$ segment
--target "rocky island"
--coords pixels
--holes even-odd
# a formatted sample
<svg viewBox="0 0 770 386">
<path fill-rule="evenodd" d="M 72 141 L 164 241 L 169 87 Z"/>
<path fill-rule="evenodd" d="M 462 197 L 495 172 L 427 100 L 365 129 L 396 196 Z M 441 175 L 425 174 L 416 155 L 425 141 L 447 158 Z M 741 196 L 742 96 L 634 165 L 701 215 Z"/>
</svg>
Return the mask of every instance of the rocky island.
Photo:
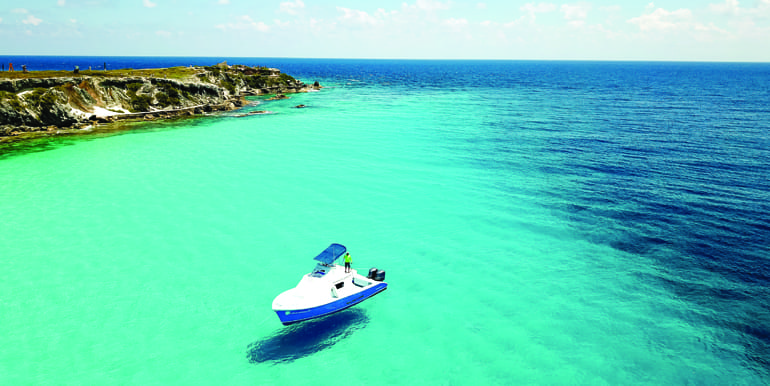
<svg viewBox="0 0 770 386">
<path fill-rule="evenodd" d="M 48 133 L 82 129 L 97 124 L 129 119 L 149 120 L 203 114 L 214 111 L 233 110 L 246 104 L 244 96 L 255 95 L 298 93 L 321 88 L 317 81 L 309 86 L 277 69 L 221 63 L 215 66 L 204 67 L 198 66 L 135 70 L 131 69 L 100 71 L 62 71 L 0 72 L 0 142 L 23 133 L 35 132 Z"/>
</svg>

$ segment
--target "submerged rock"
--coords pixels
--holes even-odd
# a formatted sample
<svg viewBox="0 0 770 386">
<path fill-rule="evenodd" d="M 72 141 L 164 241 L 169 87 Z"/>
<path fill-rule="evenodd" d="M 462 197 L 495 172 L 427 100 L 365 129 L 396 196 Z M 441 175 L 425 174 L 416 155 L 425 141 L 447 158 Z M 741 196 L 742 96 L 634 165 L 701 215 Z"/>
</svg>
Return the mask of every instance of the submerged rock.
<svg viewBox="0 0 770 386">
<path fill-rule="evenodd" d="M 247 113 L 235 115 L 235 117 L 241 118 L 239 117 L 246 117 L 254 115 L 259 115 L 271 113 L 268 111 L 262 110 L 258 110 L 256 111 L 252 111 Z"/>
<path fill-rule="evenodd" d="M 268 101 L 277 100 L 288 99 L 290 98 L 285 95 L 280 93 L 278 94 L 277 94 L 273 97 L 267 99 Z"/>
</svg>

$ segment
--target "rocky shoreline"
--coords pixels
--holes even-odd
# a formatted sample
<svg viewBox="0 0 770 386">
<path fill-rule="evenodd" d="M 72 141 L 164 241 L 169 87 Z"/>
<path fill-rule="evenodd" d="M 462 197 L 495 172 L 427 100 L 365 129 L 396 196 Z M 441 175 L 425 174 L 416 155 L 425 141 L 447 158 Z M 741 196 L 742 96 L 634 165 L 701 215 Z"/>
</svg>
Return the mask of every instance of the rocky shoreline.
<svg viewBox="0 0 770 386">
<path fill-rule="evenodd" d="M 0 143 L 35 137 L 35 133 L 44 136 L 68 133 L 120 121 L 154 120 L 201 115 L 218 111 L 234 110 L 248 104 L 244 96 L 275 94 L 278 99 L 285 94 L 321 89 L 317 81 L 309 86 L 276 69 L 263 67 L 233 66 L 223 63 L 210 67 L 180 67 L 165 69 L 141 70 L 89 71 L 78 74 L 61 71 L 21 73 L 0 73 Z"/>
</svg>

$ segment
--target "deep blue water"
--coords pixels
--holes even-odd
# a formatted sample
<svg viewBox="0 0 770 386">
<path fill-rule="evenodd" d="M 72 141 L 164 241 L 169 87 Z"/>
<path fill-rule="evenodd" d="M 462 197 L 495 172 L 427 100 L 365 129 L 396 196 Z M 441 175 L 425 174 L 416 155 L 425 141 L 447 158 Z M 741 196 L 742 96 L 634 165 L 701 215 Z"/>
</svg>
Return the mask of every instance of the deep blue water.
<svg viewBox="0 0 770 386">
<path fill-rule="evenodd" d="M 660 303 L 674 299 L 682 306 L 664 309 L 685 323 L 716 331 L 712 351 L 741 352 L 746 365 L 757 377 L 747 383 L 770 377 L 770 147 L 770 64 L 724 63 L 473 61 L 336 60 L 269 58 L 18 57 L 0 56 L 1 63 L 26 64 L 30 70 L 59 70 L 107 64 L 109 69 L 166 67 L 180 65 L 209 65 L 222 62 L 275 67 L 306 82 L 320 81 L 331 88 L 350 90 L 350 103 L 392 105 L 398 98 L 421 99 L 419 109 L 440 111 L 448 118 L 431 127 L 432 134 L 452 140 L 436 141 L 436 148 L 454 160 L 494 177 L 495 188 L 505 192 L 504 198 L 494 197 L 496 208 L 505 212 L 520 199 L 531 200 L 561 223 L 576 240 L 611 248 L 620 254 L 613 272 L 635 278 L 639 294 L 660 296 Z M 311 325 L 277 333 L 251 344 L 246 354 L 251 362 L 292 361 L 328 347 L 351 333 L 344 328 L 375 317 L 351 312 L 320 328 L 328 337 L 295 350 L 299 340 L 312 336 Z M 467 120 L 474 130 L 459 130 Z M 505 218 L 516 228 L 515 214 Z M 637 301 L 632 287 L 628 302 Z M 504 221 L 492 215 L 487 221 Z M 695 376 L 696 383 L 710 380 Z M 336 104 L 347 103 L 342 95 Z M 529 228 L 535 235 L 542 229 Z M 457 121 L 450 120 L 456 110 Z"/>
</svg>

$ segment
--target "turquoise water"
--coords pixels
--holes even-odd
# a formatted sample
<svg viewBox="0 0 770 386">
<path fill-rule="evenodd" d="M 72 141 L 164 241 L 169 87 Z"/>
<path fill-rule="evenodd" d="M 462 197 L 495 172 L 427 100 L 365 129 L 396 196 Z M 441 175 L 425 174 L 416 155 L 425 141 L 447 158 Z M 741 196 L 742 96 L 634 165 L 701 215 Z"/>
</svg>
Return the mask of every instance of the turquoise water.
<svg viewBox="0 0 770 386">
<path fill-rule="evenodd" d="M 767 90 L 749 86 L 770 78 L 767 66 L 673 64 L 619 65 L 551 63 L 357 62 L 289 62 L 283 70 L 307 81 L 320 80 L 327 88 L 281 101 L 263 101 L 247 110 L 269 110 L 275 113 L 238 118 L 230 115 L 145 125 L 134 131 L 63 138 L 0 150 L 0 313 L 0 383 L 11 384 L 441 384 L 765 384 L 770 380 L 768 318 L 768 130 Z M 360 272 L 375 266 L 387 271 L 388 290 L 356 307 L 321 320 L 284 328 L 269 307 L 275 295 L 295 285 L 312 267 L 312 257 L 334 241 L 346 244 Z"/>
</svg>

